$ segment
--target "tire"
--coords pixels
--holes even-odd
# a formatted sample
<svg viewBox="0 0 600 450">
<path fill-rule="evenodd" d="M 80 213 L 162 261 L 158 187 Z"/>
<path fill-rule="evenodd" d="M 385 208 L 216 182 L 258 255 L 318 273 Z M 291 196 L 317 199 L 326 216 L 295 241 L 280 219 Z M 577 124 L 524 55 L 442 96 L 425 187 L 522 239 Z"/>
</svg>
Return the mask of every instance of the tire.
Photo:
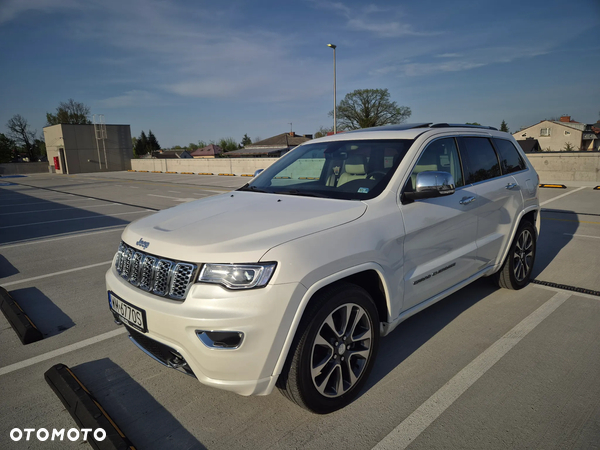
<svg viewBox="0 0 600 450">
<path fill-rule="evenodd" d="M 532 224 L 527 221 L 523 221 L 519 227 L 514 240 L 511 244 L 508 255 L 501 268 L 495 275 L 494 280 L 499 287 L 508 289 L 517 290 L 523 288 L 529 283 L 536 255 L 536 233 Z"/>
<path fill-rule="evenodd" d="M 377 310 L 369 294 L 358 286 L 346 282 L 333 285 L 320 292 L 311 300 L 298 329 L 296 336 L 282 373 L 279 377 L 277 385 L 284 396 L 301 407 L 318 414 L 327 414 L 342 408 L 352 402 L 360 392 L 368 377 L 377 354 L 379 343 L 379 319 Z"/>
</svg>

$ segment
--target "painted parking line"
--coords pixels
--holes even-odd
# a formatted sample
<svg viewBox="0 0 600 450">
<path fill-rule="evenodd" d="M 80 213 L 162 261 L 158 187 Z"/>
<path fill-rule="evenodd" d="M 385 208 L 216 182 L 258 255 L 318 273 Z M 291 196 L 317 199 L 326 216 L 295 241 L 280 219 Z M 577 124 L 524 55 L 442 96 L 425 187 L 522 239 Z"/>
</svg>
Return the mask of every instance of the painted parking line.
<svg viewBox="0 0 600 450">
<path fill-rule="evenodd" d="M 137 214 L 147 212 L 155 212 L 154 210 L 146 209 L 141 211 L 127 212 L 108 215 L 101 215 L 87 216 L 75 218 L 63 219 L 48 221 L 41 222 L 20 224 L 0 227 L 0 229 L 17 228 L 17 227 L 32 226 L 53 223 L 69 221 L 77 220 L 105 218 L 118 216 L 130 214 Z"/>
<path fill-rule="evenodd" d="M 38 210 L 26 211 L 13 212 L 9 213 L 4 213 L 0 214 L 0 216 L 12 215 L 19 214 L 30 214 L 43 212 L 47 212 L 67 210 L 73 210 L 73 207 L 69 207 L 67 208 L 58 208 Z M 123 204 L 117 203 L 110 202 L 110 203 L 98 205 L 80 206 L 75 209 L 90 208 L 98 208 L 116 205 L 124 206 Z"/>
<path fill-rule="evenodd" d="M 10 373 L 53 358 L 66 354 L 123 334 L 127 332 L 126 328 L 122 327 L 117 329 L 64 347 L 53 351 L 48 352 L 38 356 L 0 368 L 0 376 Z"/>
<path fill-rule="evenodd" d="M 600 236 L 593 236 L 577 234 L 566 233 L 562 233 L 565 235 L 580 238 L 585 238 L 600 239 Z"/>
<path fill-rule="evenodd" d="M 551 202 L 567 196 L 579 191 L 580 191 L 587 188 L 585 187 L 581 187 L 579 188 L 574 190 L 555 197 L 540 203 L 540 206 L 543 206 Z"/>
<path fill-rule="evenodd" d="M 16 242 L 12 243 L 0 244 L 0 250 L 30 245 L 50 242 L 81 237 L 86 237 L 91 235 L 121 231 L 125 228 L 125 225 L 121 225 L 116 227 L 105 227 L 106 229 L 99 231 L 80 233 L 64 233 L 68 235 L 67 236 L 51 238 L 49 239 L 33 239 L 23 242 L 24 241 Z"/>
<path fill-rule="evenodd" d="M 27 206 L 41 204 L 55 203 L 59 204 L 63 202 L 67 202 L 86 201 L 97 200 L 95 199 L 84 198 L 70 199 L 50 199 L 46 200 L 42 198 L 35 197 L 35 200 L 43 200 L 45 201 L 33 202 L 26 202 L 20 201 L 13 204 L 0 204 L 0 207 L 10 207 Z M 98 199 L 99 201 L 102 199 Z"/>
<path fill-rule="evenodd" d="M 429 398 L 372 449 L 377 450 L 404 449 L 414 441 L 424 431 L 470 387 L 496 363 L 514 347 L 538 325 L 567 300 L 572 294 L 560 291 L 533 312 L 476 358 Z"/>
<path fill-rule="evenodd" d="M 168 196 L 153 194 L 147 194 L 148 196 L 164 198 L 170 199 L 174 201 L 181 202 L 187 202 L 197 200 L 197 198 L 181 198 Z"/>
<path fill-rule="evenodd" d="M 15 286 L 13 285 L 21 284 L 42 279 L 61 275 L 78 271 L 97 267 L 113 263 L 111 259 L 110 261 L 107 261 L 86 266 L 61 271 L 29 278 L 10 282 L 6 283 L 2 283 L 2 287 Z"/>
</svg>

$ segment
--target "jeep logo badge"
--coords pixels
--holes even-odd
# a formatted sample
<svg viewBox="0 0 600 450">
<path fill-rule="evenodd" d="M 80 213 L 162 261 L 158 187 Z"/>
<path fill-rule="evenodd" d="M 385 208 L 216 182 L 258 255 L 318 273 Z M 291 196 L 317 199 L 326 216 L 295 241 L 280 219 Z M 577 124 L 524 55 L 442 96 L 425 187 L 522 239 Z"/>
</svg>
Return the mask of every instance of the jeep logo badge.
<svg viewBox="0 0 600 450">
<path fill-rule="evenodd" d="M 142 247 L 143 249 L 147 249 L 150 244 L 149 242 L 145 241 L 141 238 L 136 242 L 136 245 Z"/>
</svg>

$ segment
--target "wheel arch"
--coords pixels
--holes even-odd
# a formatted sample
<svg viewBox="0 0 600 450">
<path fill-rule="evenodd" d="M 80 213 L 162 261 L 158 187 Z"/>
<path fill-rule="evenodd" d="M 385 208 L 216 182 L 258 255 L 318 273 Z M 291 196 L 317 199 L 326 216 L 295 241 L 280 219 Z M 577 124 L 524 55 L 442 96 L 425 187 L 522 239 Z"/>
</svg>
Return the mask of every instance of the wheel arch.
<svg viewBox="0 0 600 450">
<path fill-rule="evenodd" d="M 384 276 L 382 267 L 375 263 L 366 263 L 359 266 L 347 269 L 322 279 L 310 287 L 304 295 L 298 307 L 276 364 L 273 371 L 270 389 L 274 387 L 278 377 L 281 373 L 285 364 L 294 340 L 301 321 L 308 306 L 319 292 L 336 284 L 345 282 L 354 284 L 366 290 L 373 299 L 379 315 L 380 323 L 388 321 L 390 316 L 390 301 L 389 290 Z"/>
</svg>

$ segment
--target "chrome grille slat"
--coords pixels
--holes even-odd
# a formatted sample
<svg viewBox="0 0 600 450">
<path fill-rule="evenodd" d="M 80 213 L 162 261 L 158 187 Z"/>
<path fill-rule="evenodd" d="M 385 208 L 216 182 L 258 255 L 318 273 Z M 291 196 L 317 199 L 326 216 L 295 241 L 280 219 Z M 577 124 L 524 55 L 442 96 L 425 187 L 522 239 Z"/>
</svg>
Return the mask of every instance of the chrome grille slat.
<svg viewBox="0 0 600 450">
<path fill-rule="evenodd" d="M 115 260 L 115 267 L 120 276 L 136 287 L 159 296 L 167 297 L 178 300 L 184 300 L 197 272 L 198 266 L 190 263 L 169 260 L 157 257 L 138 250 L 121 242 Z"/>
<path fill-rule="evenodd" d="M 168 286 L 170 281 L 171 275 L 171 269 L 173 265 L 172 261 L 161 259 L 156 264 L 155 274 L 154 281 L 153 292 L 158 295 L 163 296 L 168 293 Z"/>
</svg>

